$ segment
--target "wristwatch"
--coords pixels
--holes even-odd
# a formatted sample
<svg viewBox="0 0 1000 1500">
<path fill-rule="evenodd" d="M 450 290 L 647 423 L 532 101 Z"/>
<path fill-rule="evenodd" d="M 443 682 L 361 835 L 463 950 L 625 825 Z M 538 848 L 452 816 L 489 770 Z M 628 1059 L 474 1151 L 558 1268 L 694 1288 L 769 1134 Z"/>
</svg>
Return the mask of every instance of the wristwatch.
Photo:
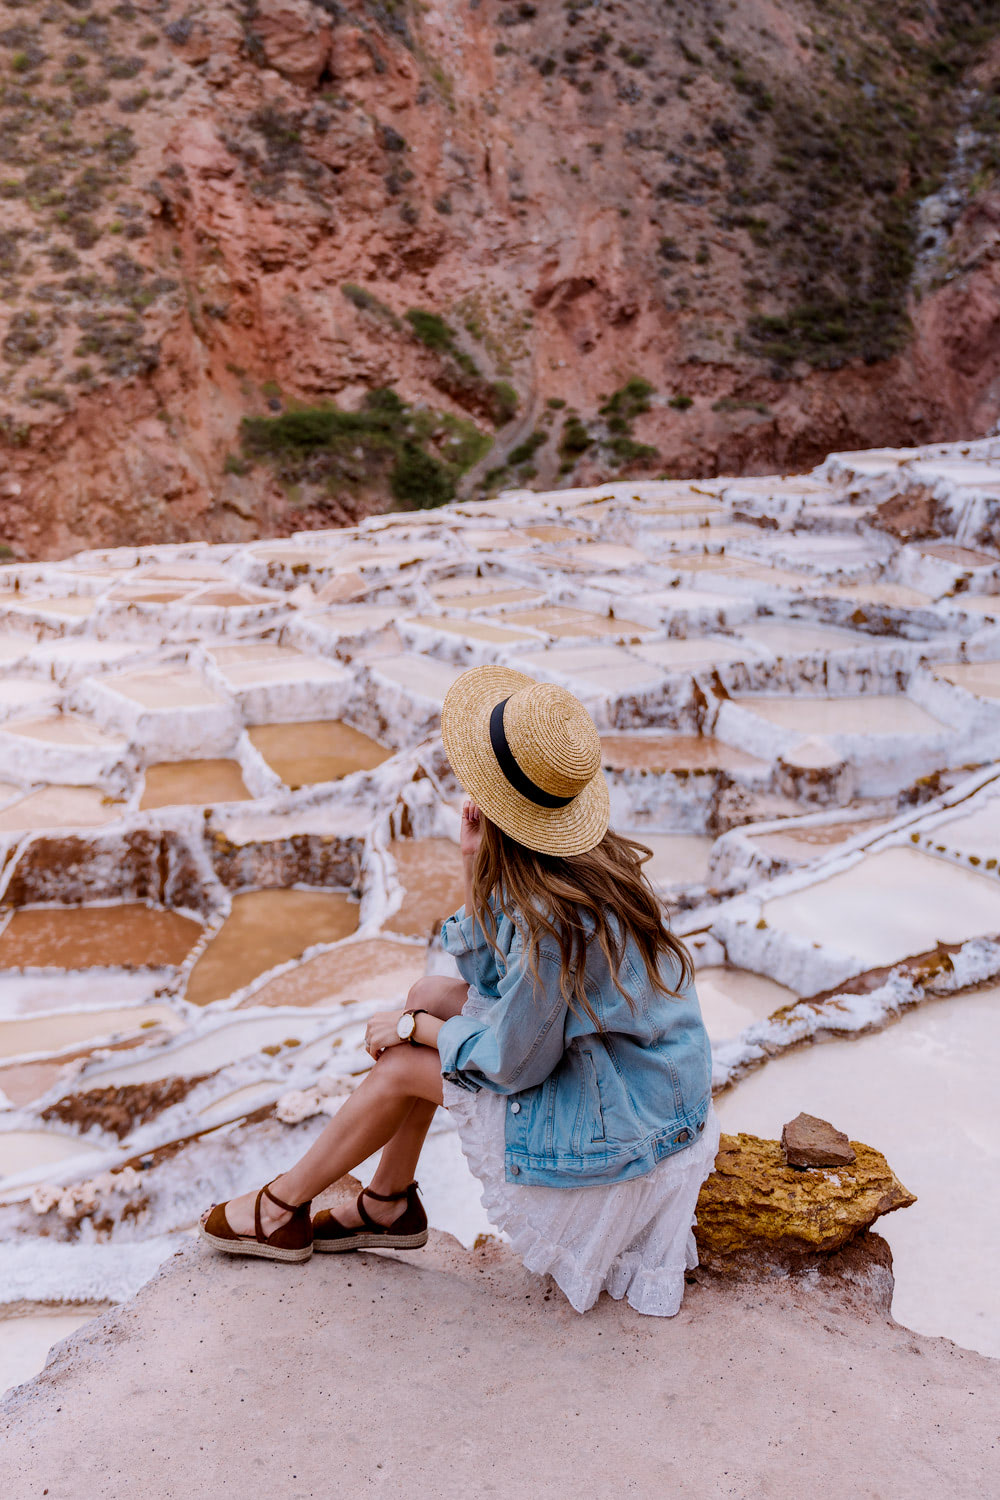
<svg viewBox="0 0 1000 1500">
<path fill-rule="evenodd" d="M 426 1010 L 417 1009 L 404 1011 L 397 1022 L 396 1032 L 401 1041 L 407 1041 L 413 1046 L 421 1045 L 415 1039 L 416 1016 L 420 1014 L 429 1014 Z"/>
</svg>

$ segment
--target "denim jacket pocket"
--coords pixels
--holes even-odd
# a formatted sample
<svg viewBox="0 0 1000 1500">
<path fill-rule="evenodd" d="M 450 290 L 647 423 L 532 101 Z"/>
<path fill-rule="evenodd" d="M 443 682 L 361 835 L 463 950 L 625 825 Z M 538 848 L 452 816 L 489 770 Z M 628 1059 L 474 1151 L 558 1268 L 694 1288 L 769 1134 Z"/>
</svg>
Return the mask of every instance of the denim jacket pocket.
<svg viewBox="0 0 1000 1500">
<path fill-rule="evenodd" d="M 591 1132 L 590 1138 L 593 1143 L 606 1140 L 606 1128 L 603 1110 L 599 1080 L 596 1066 L 591 1049 L 581 1048 L 584 1078 L 584 1096 L 587 1101 Z"/>
</svg>

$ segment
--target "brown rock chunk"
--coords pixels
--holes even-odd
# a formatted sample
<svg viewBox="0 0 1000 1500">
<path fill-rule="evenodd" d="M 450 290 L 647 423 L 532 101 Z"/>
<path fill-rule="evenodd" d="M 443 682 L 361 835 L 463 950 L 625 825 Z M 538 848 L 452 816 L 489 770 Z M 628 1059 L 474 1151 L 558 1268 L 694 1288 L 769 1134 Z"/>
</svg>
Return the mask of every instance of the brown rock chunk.
<svg viewBox="0 0 1000 1500">
<path fill-rule="evenodd" d="M 785 1124 L 782 1131 L 781 1144 L 786 1165 L 797 1167 L 827 1167 L 848 1166 L 854 1163 L 856 1156 L 846 1134 L 838 1130 L 828 1121 L 801 1112 L 793 1120 Z"/>
<path fill-rule="evenodd" d="M 332 42 L 332 26 L 328 17 L 304 0 L 261 0 L 253 14 L 253 30 L 261 45 L 269 64 L 284 77 L 307 88 L 316 87 L 328 63 Z"/>
<path fill-rule="evenodd" d="M 850 1165 L 804 1173 L 785 1164 L 780 1144 L 742 1133 L 736 1136 L 723 1135 L 713 1174 L 706 1180 L 698 1200 L 696 1236 L 700 1259 L 709 1268 L 724 1271 L 766 1270 L 775 1267 L 793 1269 L 841 1248 L 870 1226 L 880 1215 L 911 1205 L 917 1199 L 902 1186 L 880 1152 L 854 1141 L 855 1161 Z"/>
</svg>

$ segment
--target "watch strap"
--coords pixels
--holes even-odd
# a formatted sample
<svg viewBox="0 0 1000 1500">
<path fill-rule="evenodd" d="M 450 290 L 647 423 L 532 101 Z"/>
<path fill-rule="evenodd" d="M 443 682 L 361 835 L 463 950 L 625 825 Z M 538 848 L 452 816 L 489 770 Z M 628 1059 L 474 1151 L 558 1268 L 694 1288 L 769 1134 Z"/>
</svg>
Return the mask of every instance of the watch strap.
<svg viewBox="0 0 1000 1500">
<path fill-rule="evenodd" d="M 404 1014 L 411 1015 L 414 1019 L 414 1027 L 406 1041 L 412 1046 L 418 1046 L 422 1045 L 415 1039 L 415 1024 L 417 1016 L 421 1014 L 431 1014 L 424 1009 L 413 1009 L 404 1011 Z"/>
</svg>

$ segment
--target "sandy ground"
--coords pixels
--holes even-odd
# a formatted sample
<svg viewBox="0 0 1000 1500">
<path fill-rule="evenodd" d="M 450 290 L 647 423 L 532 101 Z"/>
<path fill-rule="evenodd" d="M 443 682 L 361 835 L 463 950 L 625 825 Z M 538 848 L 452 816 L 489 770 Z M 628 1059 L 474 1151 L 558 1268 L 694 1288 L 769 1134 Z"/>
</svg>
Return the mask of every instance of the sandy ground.
<svg viewBox="0 0 1000 1500">
<path fill-rule="evenodd" d="M 465 1252 L 448 1235 L 434 1234 L 427 1251 L 401 1256 L 316 1257 L 300 1268 L 218 1256 L 196 1243 L 178 1253 L 133 1300 L 94 1321 L 58 1347 L 48 1368 L 0 1407 L 6 1434 L 0 1458 L 0 1493 L 57 1500 L 97 1500 L 130 1492 L 151 1500 L 219 1493 L 324 1500 L 342 1493 L 443 1499 L 512 1494 L 586 1500 L 622 1495 L 850 1500 L 969 1500 L 1000 1491 L 1000 1364 L 894 1325 L 885 1314 L 889 1277 L 847 1264 L 847 1275 L 758 1284 L 725 1282 L 700 1272 L 675 1320 L 644 1318 L 606 1298 L 584 1318 L 575 1314 L 545 1280 L 528 1276 L 505 1249 Z"/>
</svg>

